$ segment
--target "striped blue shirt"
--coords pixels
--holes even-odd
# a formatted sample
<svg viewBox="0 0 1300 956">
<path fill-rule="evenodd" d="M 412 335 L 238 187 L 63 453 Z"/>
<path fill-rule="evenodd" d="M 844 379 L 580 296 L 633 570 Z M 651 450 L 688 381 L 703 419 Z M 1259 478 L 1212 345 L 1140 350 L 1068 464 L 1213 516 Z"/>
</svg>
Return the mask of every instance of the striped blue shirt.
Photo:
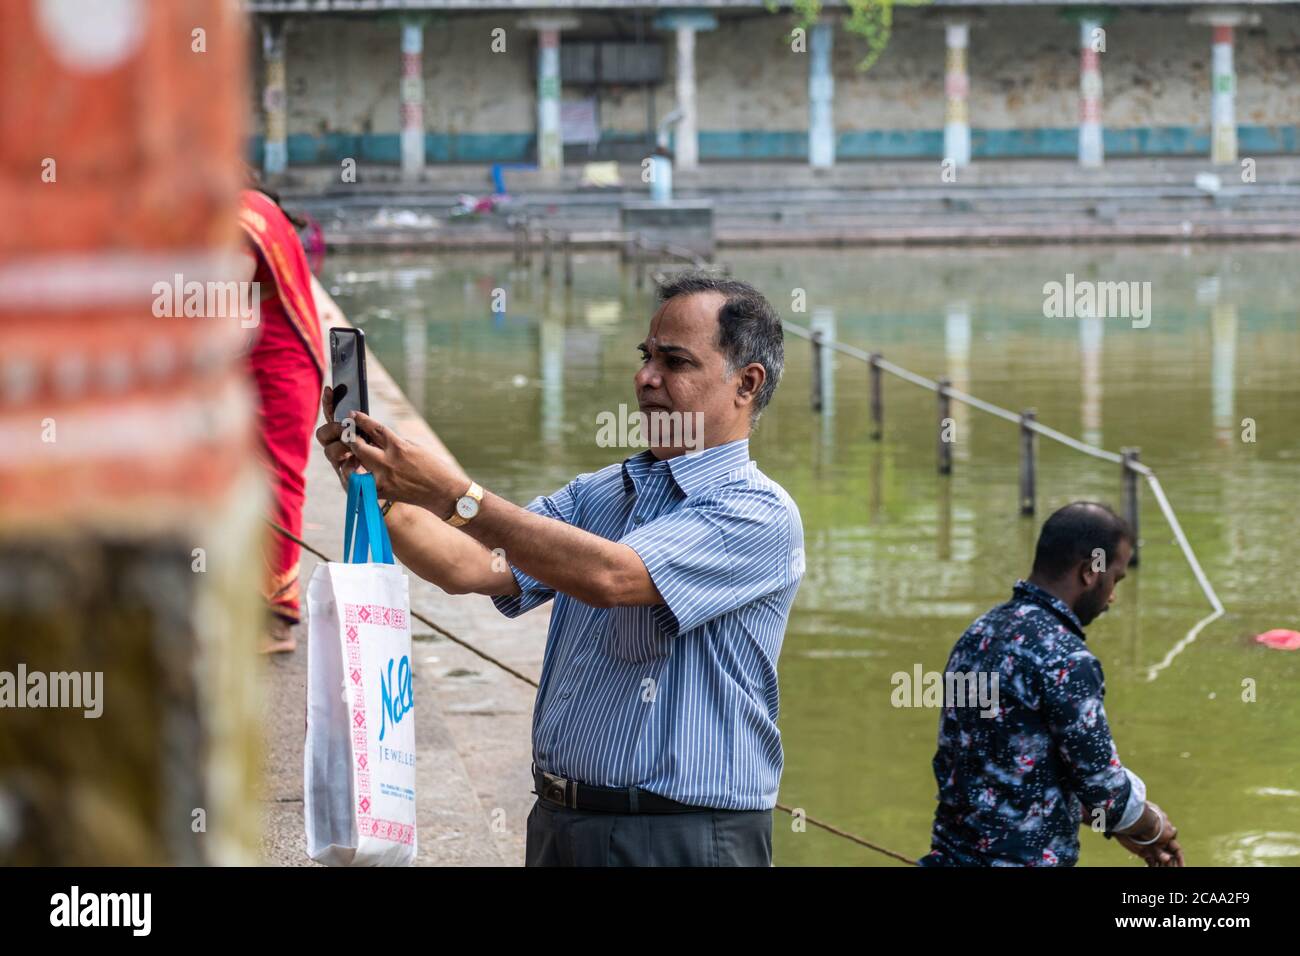
<svg viewBox="0 0 1300 956">
<path fill-rule="evenodd" d="M 772 809 L 784 760 L 778 727 L 777 663 L 786 623 L 804 568 L 802 523 L 793 499 L 750 460 L 747 438 L 658 462 L 648 450 L 594 473 L 580 475 L 554 495 L 537 497 L 527 509 L 632 547 L 642 559 L 665 605 L 595 609 L 513 568 L 521 593 L 492 599 L 511 618 L 555 598 L 533 718 L 533 759 L 539 769 L 592 785 L 610 787 L 636 786 L 689 805 L 736 810 Z"/>
</svg>

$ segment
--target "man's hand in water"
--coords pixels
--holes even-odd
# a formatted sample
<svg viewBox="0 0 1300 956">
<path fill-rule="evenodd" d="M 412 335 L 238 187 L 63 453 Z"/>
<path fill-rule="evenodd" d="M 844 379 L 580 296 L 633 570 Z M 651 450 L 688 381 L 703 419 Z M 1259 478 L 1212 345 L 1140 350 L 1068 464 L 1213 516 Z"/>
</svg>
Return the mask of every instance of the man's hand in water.
<svg viewBox="0 0 1300 956">
<path fill-rule="evenodd" d="M 1178 831 L 1158 805 L 1148 801 L 1142 816 L 1137 823 L 1126 832 L 1114 834 L 1117 840 L 1128 850 L 1141 858 L 1151 867 L 1184 867 L 1183 851 L 1175 838 Z M 1146 844 L 1155 837 L 1154 842 Z"/>
</svg>

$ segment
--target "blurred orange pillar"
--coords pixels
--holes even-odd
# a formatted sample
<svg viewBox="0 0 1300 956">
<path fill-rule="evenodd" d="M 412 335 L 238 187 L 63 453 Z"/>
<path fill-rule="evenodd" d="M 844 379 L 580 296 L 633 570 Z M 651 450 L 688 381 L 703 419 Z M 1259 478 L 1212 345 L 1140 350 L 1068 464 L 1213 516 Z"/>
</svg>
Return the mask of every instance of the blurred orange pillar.
<svg viewBox="0 0 1300 956">
<path fill-rule="evenodd" d="M 257 837 L 250 797 L 256 763 L 253 654 L 257 626 L 261 491 L 254 455 L 252 404 L 237 358 L 248 330 L 205 305 L 197 315 L 161 291 L 219 282 L 231 274 L 244 127 L 246 27 L 235 0 L 4 0 L 0 19 L 0 579 L 0 671 L 102 674 L 102 714 L 58 707 L 0 711 L 0 863 L 99 863 L 243 861 L 249 859 Z"/>
</svg>

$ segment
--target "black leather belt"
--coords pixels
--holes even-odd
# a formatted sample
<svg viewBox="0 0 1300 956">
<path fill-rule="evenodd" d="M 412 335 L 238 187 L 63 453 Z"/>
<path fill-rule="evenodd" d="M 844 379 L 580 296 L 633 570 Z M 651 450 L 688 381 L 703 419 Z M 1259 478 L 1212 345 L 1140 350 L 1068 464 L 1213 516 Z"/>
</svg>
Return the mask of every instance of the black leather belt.
<svg viewBox="0 0 1300 956">
<path fill-rule="evenodd" d="M 674 813 L 706 811 L 710 808 L 687 805 L 636 787 L 622 788 L 609 788 L 592 786 L 541 771 L 534 766 L 533 771 L 536 795 L 545 802 L 557 806 L 584 811 L 616 813 Z"/>
</svg>

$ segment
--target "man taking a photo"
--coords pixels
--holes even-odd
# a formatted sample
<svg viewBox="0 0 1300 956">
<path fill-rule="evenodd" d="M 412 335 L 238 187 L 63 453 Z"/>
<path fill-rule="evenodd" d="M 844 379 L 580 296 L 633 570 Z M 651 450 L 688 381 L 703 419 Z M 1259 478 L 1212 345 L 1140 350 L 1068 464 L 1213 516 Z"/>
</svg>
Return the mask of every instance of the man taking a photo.
<svg viewBox="0 0 1300 956">
<path fill-rule="evenodd" d="M 396 502 L 387 519 L 394 552 L 409 569 L 452 593 L 486 593 L 511 618 L 554 599 L 533 721 L 535 804 L 526 826 L 528 865 L 770 865 L 772 813 L 783 763 L 779 729 L 777 664 L 786 622 L 803 570 L 802 525 L 794 501 L 749 458 L 750 430 L 775 391 L 784 363 L 780 317 L 762 295 L 742 281 L 690 273 L 667 281 L 643 342 L 634 387 L 652 446 L 520 508 L 473 483 L 461 470 L 356 412 L 356 441 L 346 444 L 325 392 L 326 422 L 316 435 L 344 482 L 359 465 L 374 474 L 380 496 Z M 502 548 L 509 566 L 493 559 Z"/>
</svg>

